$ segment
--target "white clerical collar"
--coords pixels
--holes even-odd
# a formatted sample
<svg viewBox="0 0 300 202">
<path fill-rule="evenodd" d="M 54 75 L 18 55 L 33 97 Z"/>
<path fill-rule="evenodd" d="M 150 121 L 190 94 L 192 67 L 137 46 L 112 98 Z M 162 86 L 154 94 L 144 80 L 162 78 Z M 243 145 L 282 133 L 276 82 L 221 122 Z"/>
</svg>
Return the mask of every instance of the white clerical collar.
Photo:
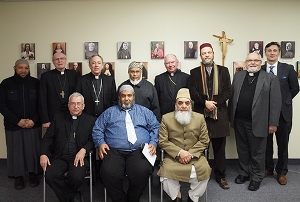
<svg viewBox="0 0 300 202">
<path fill-rule="evenodd" d="M 72 116 L 72 119 L 75 120 L 77 119 L 77 116 Z"/>
<path fill-rule="evenodd" d="M 99 76 L 95 76 L 95 79 L 99 79 Z"/>
<path fill-rule="evenodd" d="M 253 72 L 249 72 L 249 76 L 252 76 L 250 77 L 254 76 L 254 73 Z"/>
<path fill-rule="evenodd" d="M 63 71 L 59 73 L 62 75 L 64 75 L 64 71 Z"/>
</svg>

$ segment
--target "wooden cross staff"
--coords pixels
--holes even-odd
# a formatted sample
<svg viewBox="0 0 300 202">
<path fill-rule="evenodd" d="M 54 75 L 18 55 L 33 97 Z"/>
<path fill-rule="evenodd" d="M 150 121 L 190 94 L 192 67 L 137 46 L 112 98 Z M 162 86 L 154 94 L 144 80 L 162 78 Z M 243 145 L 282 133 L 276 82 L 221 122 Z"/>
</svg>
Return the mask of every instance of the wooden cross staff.
<svg viewBox="0 0 300 202">
<path fill-rule="evenodd" d="M 229 43 L 233 42 L 233 39 L 230 39 L 226 38 L 226 36 L 225 31 L 222 31 L 222 36 L 214 35 L 213 36 L 217 38 L 219 38 L 221 48 L 222 54 L 222 66 L 224 66 L 224 61 L 226 56 L 227 50 L 227 43 Z"/>
</svg>

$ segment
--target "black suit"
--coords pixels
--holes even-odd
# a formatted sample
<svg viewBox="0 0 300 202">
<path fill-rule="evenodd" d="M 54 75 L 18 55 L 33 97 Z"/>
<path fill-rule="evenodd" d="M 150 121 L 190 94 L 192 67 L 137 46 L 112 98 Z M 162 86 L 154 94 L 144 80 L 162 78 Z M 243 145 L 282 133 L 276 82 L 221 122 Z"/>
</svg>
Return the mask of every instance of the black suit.
<svg viewBox="0 0 300 202">
<path fill-rule="evenodd" d="M 40 95 L 39 106 L 41 121 L 43 123 L 51 122 L 53 119 L 55 113 L 62 111 L 67 111 L 67 105 L 69 96 L 75 91 L 77 80 L 77 74 L 75 71 L 66 69 L 64 70 L 66 78 L 63 82 L 65 83 L 64 88 L 64 99 L 61 94 L 63 86 L 60 79 L 59 81 L 60 72 L 55 69 L 50 71 L 49 71 L 42 74 L 41 77 Z"/>
<path fill-rule="evenodd" d="M 76 87 L 76 91 L 82 94 L 85 100 L 85 108 L 83 112 L 84 112 L 90 115 L 98 117 L 102 112 L 113 105 L 117 104 L 117 99 L 116 86 L 115 81 L 113 77 L 102 74 L 101 74 L 99 79 L 102 79 L 102 86 L 99 99 L 99 104 L 102 105 L 101 108 L 102 110 L 96 114 L 95 109 L 95 95 L 93 86 L 92 81 L 94 77 L 93 73 L 88 73 L 80 78 L 79 82 L 78 82 Z"/>
<path fill-rule="evenodd" d="M 292 126 L 292 111 L 293 113 L 292 104 L 292 99 L 297 95 L 299 91 L 299 87 L 297 75 L 296 71 L 294 69 L 293 65 L 277 62 L 277 76 L 280 82 L 280 85 L 282 97 L 282 104 L 280 117 L 279 121 L 279 125 L 276 134 L 275 132 L 278 148 L 278 161 L 275 169 L 277 174 L 281 174 L 286 175 L 288 171 L 287 167 L 288 159 L 288 146 L 289 136 Z M 273 154 L 273 135 L 269 135 L 267 140 L 266 157 L 266 170 L 272 173 L 274 169 Z M 262 69 L 266 71 L 266 64 L 262 66 Z"/>
<path fill-rule="evenodd" d="M 165 72 L 155 77 L 155 86 L 158 96 L 160 108 L 161 116 L 167 113 L 171 112 L 175 110 L 175 104 L 177 92 L 182 88 L 187 88 L 188 86 L 189 75 L 179 70 L 177 70 L 174 74 L 174 76 L 171 76 L 169 72 Z"/>
<path fill-rule="evenodd" d="M 69 112 L 59 112 L 61 113 L 56 113 L 54 118 L 46 132 L 42 140 L 41 151 L 41 155 L 47 155 L 50 160 L 51 165 L 47 167 L 46 174 L 46 181 L 49 185 L 54 191 L 60 201 L 66 201 L 73 197 L 77 192 L 77 190 L 81 185 L 83 181 L 86 174 L 85 172 L 89 163 L 86 160 L 83 167 L 79 166 L 76 167 L 73 165 L 74 159 L 69 159 L 63 158 L 63 153 L 66 149 L 66 146 L 70 137 L 72 122 L 71 116 Z M 94 148 L 92 137 L 92 130 L 95 122 L 95 118 L 86 114 L 82 113 L 82 115 L 78 117 L 79 121 L 76 132 L 76 136 L 75 140 L 78 148 L 78 151 L 83 148 L 88 152 Z M 68 174 L 65 180 L 62 176 L 68 170 Z"/>
</svg>

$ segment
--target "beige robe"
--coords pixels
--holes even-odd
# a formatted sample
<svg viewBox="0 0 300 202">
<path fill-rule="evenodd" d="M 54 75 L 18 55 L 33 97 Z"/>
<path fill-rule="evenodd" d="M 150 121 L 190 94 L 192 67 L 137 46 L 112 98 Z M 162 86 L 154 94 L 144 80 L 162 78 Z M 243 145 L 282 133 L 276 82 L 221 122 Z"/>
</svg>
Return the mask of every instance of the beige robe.
<svg viewBox="0 0 300 202">
<path fill-rule="evenodd" d="M 192 166 L 193 164 L 195 167 L 198 181 L 209 179 L 211 171 L 211 169 L 205 157 L 204 156 L 203 152 L 208 146 L 210 140 L 208 134 L 205 120 L 203 115 L 195 112 L 192 113 L 192 118 L 191 123 L 185 126 L 180 124 L 175 118 L 174 112 L 170 112 L 162 117 L 162 120 L 159 133 L 159 147 L 165 151 L 165 156 L 162 165 L 159 170 L 157 174 L 162 177 L 185 182 L 189 182 Z M 178 160 L 178 154 L 181 149 L 185 150 L 192 154 L 193 158 L 191 160 L 188 164 L 181 164 Z"/>
</svg>

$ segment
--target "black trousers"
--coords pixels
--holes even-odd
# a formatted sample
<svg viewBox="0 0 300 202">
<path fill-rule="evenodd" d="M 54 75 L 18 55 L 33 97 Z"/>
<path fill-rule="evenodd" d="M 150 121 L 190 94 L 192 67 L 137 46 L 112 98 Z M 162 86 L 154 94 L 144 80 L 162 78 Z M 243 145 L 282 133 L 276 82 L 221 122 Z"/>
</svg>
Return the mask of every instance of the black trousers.
<svg viewBox="0 0 300 202">
<path fill-rule="evenodd" d="M 66 202 L 73 198 L 77 193 L 78 188 L 83 184 L 84 178 L 86 175 L 86 171 L 88 167 L 88 161 L 89 160 L 85 159 L 84 166 L 81 167 L 79 164 L 76 168 L 74 165 L 74 162 L 70 160 L 71 161 L 66 161 L 61 159 L 57 159 L 52 161 L 50 166 L 48 166 L 45 174 L 46 178 L 46 183 L 52 188 L 60 202 Z M 63 176 L 67 172 L 68 172 L 67 176 Z"/>
<path fill-rule="evenodd" d="M 226 162 L 225 151 L 226 141 L 226 137 L 222 137 L 220 138 L 211 138 L 212 148 L 213 146 L 214 160 L 214 164 L 213 168 L 215 176 L 216 181 L 218 182 L 223 178 L 225 178 L 226 174 L 225 175 L 226 167 Z"/>
<path fill-rule="evenodd" d="M 264 176 L 265 166 L 265 153 L 267 137 L 258 137 L 254 136 L 252 129 L 252 123 L 237 119 L 235 119 L 234 130 L 235 130 L 236 142 L 237 151 L 239 159 L 239 174 L 243 176 L 250 177 L 250 179 L 259 182 L 261 182 Z M 267 128 L 266 131 L 267 134 Z"/>
<path fill-rule="evenodd" d="M 152 171 L 152 166 L 144 156 L 140 149 L 132 152 L 127 152 L 111 149 L 107 151 L 107 155 L 105 155 L 101 166 L 100 173 L 102 181 L 107 190 L 108 194 L 113 202 L 139 202 L 141 196 L 148 183 L 148 178 Z M 129 183 L 127 192 L 123 190 L 123 179 L 126 174 L 129 182 Z"/>
<path fill-rule="evenodd" d="M 282 116 L 281 114 L 279 121 L 279 125 L 275 134 L 278 149 L 278 160 L 275 169 L 276 173 L 286 175 L 288 171 L 287 164 L 288 166 L 288 149 L 289 137 L 291 130 L 292 126 L 292 122 L 286 122 Z M 274 134 L 270 134 L 267 139 L 266 154 L 266 162 L 265 160 L 266 166 L 266 170 L 267 170 L 272 173 L 274 171 L 273 150 L 273 136 Z"/>
</svg>

